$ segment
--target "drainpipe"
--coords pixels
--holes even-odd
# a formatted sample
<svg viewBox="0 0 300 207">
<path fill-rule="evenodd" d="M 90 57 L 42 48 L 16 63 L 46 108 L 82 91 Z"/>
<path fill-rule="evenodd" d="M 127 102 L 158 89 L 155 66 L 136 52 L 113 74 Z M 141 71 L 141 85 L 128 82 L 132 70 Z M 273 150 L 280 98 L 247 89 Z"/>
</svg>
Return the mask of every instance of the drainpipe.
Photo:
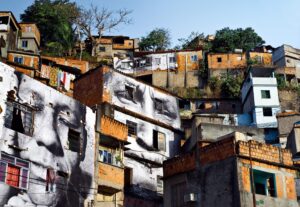
<svg viewBox="0 0 300 207">
<path fill-rule="evenodd" d="M 167 72 L 167 82 L 166 87 L 169 88 L 169 71 L 168 58 L 168 54 L 166 54 L 166 58 Z"/>
<path fill-rule="evenodd" d="M 249 143 L 249 149 L 250 165 L 250 174 L 251 186 L 253 193 L 252 191 L 253 206 L 256 207 L 256 201 L 255 188 L 254 183 L 253 168 L 252 161 L 251 146 L 251 140 Z"/>
</svg>

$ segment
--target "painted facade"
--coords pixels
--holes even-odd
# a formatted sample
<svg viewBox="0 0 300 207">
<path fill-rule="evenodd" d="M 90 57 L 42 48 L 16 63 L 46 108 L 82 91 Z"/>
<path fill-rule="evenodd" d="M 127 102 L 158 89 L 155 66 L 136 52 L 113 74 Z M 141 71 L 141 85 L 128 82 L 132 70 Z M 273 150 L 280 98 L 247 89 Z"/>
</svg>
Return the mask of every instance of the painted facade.
<svg viewBox="0 0 300 207">
<path fill-rule="evenodd" d="M 109 107 L 102 112 L 117 121 L 127 125 L 128 129 L 128 140 L 129 144 L 126 147 L 124 162 L 126 183 L 125 184 L 125 203 L 137 203 L 136 198 L 140 202 L 154 202 L 153 206 L 160 206 L 161 200 L 156 201 L 152 200 L 150 195 L 154 194 L 157 199 L 157 193 L 162 194 L 162 187 L 160 178 L 163 176 L 162 167 L 162 162 L 168 158 L 176 155 L 179 150 L 181 134 L 180 127 L 180 119 L 178 105 L 178 99 L 166 92 L 136 80 L 131 77 L 114 70 L 105 67 L 90 71 L 76 80 L 74 90 L 75 98 L 93 107 L 101 103 L 106 103 Z M 139 200 L 142 195 L 143 199 Z"/>
<path fill-rule="evenodd" d="M 7 51 L 9 50 L 13 50 L 17 49 L 18 43 L 18 36 L 20 32 L 20 27 L 17 22 L 16 18 L 14 17 L 13 13 L 9 12 L 1 12 L 0 10 L 0 56 L 3 58 L 7 58 Z"/>
<path fill-rule="evenodd" d="M 251 68 L 242 86 L 241 92 L 242 96 L 243 113 L 249 114 L 251 122 L 250 124 L 256 126 L 260 128 L 277 128 L 277 122 L 276 115 L 280 110 L 279 98 L 278 97 L 277 83 L 276 79 L 274 75 L 274 68 Z"/>
<path fill-rule="evenodd" d="M 95 115 L 90 109 L 76 101 L 27 76 L 16 71 L 7 65 L 0 63 L 0 74 L 1 78 L 0 87 L 0 147 L 1 155 L 0 162 L 1 166 L 0 175 L 0 189 L 1 193 L 0 206 L 10 207 L 23 206 L 30 206 L 34 207 L 41 206 L 89 206 L 94 198 L 94 167 L 95 133 L 94 129 L 95 123 Z"/>
<path fill-rule="evenodd" d="M 202 50 L 181 50 L 177 51 L 173 51 L 151 52 L 137 52 L 134 54 L 135 58 L 126 58 L 114 57 L 114 68 L 120 71 L 127 73 L 137 73 L 150 72 L 160 70 L 175 70 L 180 72 L 187 71 L 197 71 L 203 58 L 202 54 Z"/>
<path fill-rule="evenodd" d="M 35 54 L 39 54 L 40 40 L 40 32 L 36 24 L 32 23 L 19 23 L 19 24 L 21 28 L 21 34 L 20 39 L 18 43 L 18 49 L 26 51 L 30 51 Z"/>
</svg>

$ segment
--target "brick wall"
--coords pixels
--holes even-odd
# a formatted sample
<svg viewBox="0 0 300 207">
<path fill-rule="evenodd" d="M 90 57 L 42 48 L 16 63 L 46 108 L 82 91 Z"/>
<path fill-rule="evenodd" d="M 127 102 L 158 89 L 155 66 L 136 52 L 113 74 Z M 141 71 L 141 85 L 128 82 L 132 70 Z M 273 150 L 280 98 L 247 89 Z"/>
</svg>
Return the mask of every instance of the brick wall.
<svg viewBox="0 0 300 207">
<path fill-rule="evenodd" d="M 196 167 L 196 159 L 195 152 L 193 152 L 191 153 L 185 154 L 180 156 L 164 162 L 163 165 L 164 177 L 169 177 L 173 175 L 177 174 L 194 170 Z"/>
<path fill-rule="evenodd" d="M 127 141 L 128 132 L 128 128 L 127 125 L 126 125 L 111 118 L 107 116 L 102 116 L 101 119 L 101 133 L 111 136 L 119 140 L 123 141 Z"/>
<path fill-rule="evenodd" d="M 97 69 L 89 71 L 88 73 L 84 75 L 80 78 L 74 81 L 74 98 L 78 100 L 82 103 L 88 106 L 93 106 L 102 102 L 103 79 L 103 68 L 97 68 Z"/>
</svg>

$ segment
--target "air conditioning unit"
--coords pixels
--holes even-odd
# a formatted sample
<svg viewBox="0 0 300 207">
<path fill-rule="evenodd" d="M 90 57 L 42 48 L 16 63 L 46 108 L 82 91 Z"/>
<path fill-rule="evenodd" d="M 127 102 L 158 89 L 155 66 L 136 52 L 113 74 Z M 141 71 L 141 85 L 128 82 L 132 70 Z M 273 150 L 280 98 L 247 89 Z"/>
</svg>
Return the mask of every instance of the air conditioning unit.
<svg viewBox="0 0 300 207">
<path fill-rule="evenodd" d="M 185 203 L 190 202 L 196 202 L 198 199 L 198 195 L 195 193 L 190 193 L 185 195 L 184 196 L 184 201 Z"/>
</svg>

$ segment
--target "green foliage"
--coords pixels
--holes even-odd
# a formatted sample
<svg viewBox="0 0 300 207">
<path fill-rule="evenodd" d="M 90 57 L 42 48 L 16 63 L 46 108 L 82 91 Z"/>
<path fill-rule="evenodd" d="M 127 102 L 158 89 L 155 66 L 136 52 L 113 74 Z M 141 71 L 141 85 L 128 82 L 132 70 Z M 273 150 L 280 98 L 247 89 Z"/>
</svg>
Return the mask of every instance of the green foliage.
<svg viewBox="0 0 300 207">
<path fill-rule="evenodd" d="M 287 86 L 286 82 L 285 81 L 283 76 L 278 74 L 275 74 L 275 76 L 277 80 L 277 86 L 279 90 L 285 89 Z"/>
<path fill-rule="evenodd" d="M 232 29 L 231 29 L 227 27 L 216 32 L 215 38 L 212 43 L 212 50 L 215 52 L 233 52 L 235 48 L 236 49 L 243 49 L 243 51 L 248 51 L 252 49 L 265 43 L 265 41 L 250 27 L 243 29 L 242 28 Z"/>
<path fill-rule="evenodd" d="M 200 60 L 199 61 L 199 68 L 198 72 L 199 70 L 199 75 L 201 78 L 205 78 L 205 80 L 208 76 L 208 73 L 207 64 L 206 64 L 204 59 Z"/>
<path fill-rule="evenodd" d="M 47 42 L 45 49 L 42 53 L 43 55 L 50 56 L 62 56 L 63 54 L 64 49 L 61 43 L 57 42 L 49 42 L 48 44 Z"/>
<path fill-rule="evenodd" d="M 227 75 L 226 77 L 222 78 L 221 89 L 222 95 L 225 97 L 235 98 L 239 97 L 240 93 L 240 89 L 243 81 L 243 78 L 240 76 L 235 77 L 231 75 Z"/>
<path fill-rule="evenodd" d="M 215 76 L 211 77 L 210 77 L 208 81 L 208 84 L 211 90 L 214 91 L 218 88 L 219 88 L 221 84 L 221 80 L 217 77 L 213 77 Z"/>
<path fill-rule="evenodd" d="M 195 32 L 191 32 L 189 36 L 186 38 L 181 38 L 177 40 L 180 42 L 180 45 L 178 45 L 173 49 L 197 49 L 200 47 L 207 51 L 211 49 L 211 44 L 205 37 L 204 33 Z"/>
<path fill-rule="evenodd" d="M 140 42 L 139 45 L 140 49 L 146 51 L 157 51 L 166 50 L 170 45 L 170 31 L 164 28 L 157 28 L 152 31 L 145 37 L 142 37 Z"/>
<path fill-rule="evenodd" d="M 73 45 L 74 39 L 74 32 L 72 28 L 73 23 L 79 13 L 79 9 L 76 4 L 71 2 L 68 0 L 35 0 L 33 4 L 27 8 L 21 16 L 21 20 L 25 22 L 35 22 L 37 25 L 41 33 L 41 46 L 44 47 L 50 44 L 52 47 L 55 42 L 56 46 L 60 44 L 64 49 L 66 51 L 71 49 Z"/>
</svg>

